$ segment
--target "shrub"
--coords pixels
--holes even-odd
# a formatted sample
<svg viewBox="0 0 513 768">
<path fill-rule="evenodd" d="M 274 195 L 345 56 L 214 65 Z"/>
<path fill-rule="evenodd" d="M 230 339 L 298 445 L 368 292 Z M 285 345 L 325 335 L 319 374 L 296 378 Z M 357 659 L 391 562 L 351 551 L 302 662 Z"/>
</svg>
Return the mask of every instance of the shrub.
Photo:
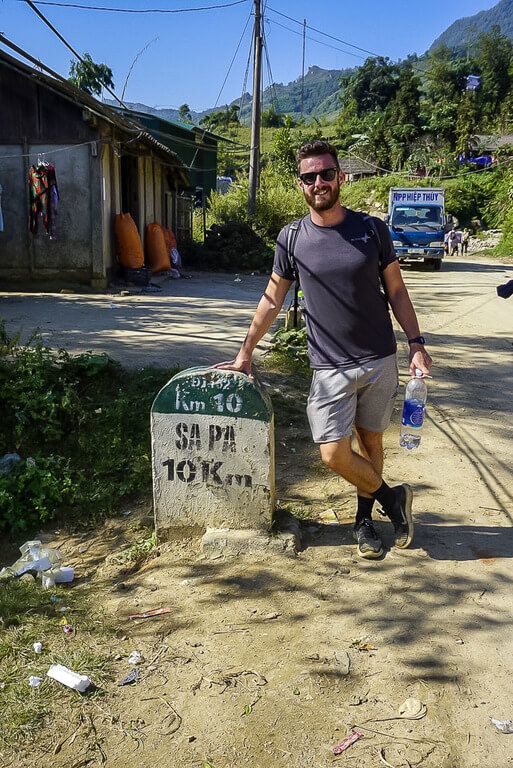
<svg viewBox="0 0 513 768">
<path fill-rule="evenodd" d="M 173 372 L 158 370 L 126 371 L 107 356 L 88 353 L 74 356 L 62 350 L 55 351 L 48 348 L 35 336 L 28 345 L 20 345 L 17 339 L 9 339 L 0 325 L 0 431 L 1 452 L 16 452 L 23 458 L 10 471 L 0 475 L 0 529 L 26 530 L 60 514 L 87 517 L 98 517 L 112 512 L 122 498 L 151 487 L 149 412 L 153 398 Z"/>
</svg>

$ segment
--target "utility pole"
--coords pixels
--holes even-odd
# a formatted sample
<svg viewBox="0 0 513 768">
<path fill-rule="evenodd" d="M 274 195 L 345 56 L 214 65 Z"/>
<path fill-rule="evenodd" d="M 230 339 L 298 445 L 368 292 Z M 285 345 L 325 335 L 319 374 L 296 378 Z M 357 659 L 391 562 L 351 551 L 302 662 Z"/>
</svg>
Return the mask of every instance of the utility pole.
<svg viewBox="0 0 513 768">
<path fill-rule="evenodd" d="M 256 197 L 259 180 L 260 148 L 261 97 L 261 61 L 262 45 L 261 22 L 261 5 L 260 0 L 254 0 L 254 13 L 255 17 L 253 38 L 254 42 L 253 92 L 252 103 L 251 140 L 250 157 L 249 180 L 248 211 L 249 217 L 253 216 L 255 211 Z"/>
<path fill-rule="evenodd" d="M 304 115 L 304 88 L 305 66 L 305 59 L 306 37 L 306 19 L 304 19 L 303 24 L 303 35 L 302 58 L 302 73 L 301 96 L 301 119 Z"/>
</svg>

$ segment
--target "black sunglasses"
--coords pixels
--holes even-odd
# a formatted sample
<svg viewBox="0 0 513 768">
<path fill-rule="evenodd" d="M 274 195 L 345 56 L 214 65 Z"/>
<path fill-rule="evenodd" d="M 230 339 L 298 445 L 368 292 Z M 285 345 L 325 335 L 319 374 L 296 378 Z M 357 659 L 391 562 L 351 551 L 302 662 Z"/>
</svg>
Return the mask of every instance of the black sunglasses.
<svg viewBox="0 0 513 768">
<path fill-rule="evenodd" d="M 299 177 L 302 182 L 308 186 L 309 186 L 315 183 L 317 176 L 320 176 L 323 181 L 329 182 L 333 181 L 336 177 L 338 172 L 338 168 L 334 167 L 329 167 L 317 172 L 310 172 L 299 174 Z"/>
</svg>

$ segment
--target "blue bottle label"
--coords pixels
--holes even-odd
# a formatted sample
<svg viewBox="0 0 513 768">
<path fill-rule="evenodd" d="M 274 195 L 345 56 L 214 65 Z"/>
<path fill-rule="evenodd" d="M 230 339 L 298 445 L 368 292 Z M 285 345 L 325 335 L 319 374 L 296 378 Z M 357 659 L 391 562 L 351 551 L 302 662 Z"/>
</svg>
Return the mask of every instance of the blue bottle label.
<svg viewBox="0 0 513 768">
<path fill-rule="evenodd" d="M 402 422 L 403 426 L 407 426 L 415 429 L 419 429 L 422 427 L 423 423 L 425 409 L 425 405 L 420 403 L 417 401 L 411 401 L 405 400 L 403 407 Z"/>
</svg>

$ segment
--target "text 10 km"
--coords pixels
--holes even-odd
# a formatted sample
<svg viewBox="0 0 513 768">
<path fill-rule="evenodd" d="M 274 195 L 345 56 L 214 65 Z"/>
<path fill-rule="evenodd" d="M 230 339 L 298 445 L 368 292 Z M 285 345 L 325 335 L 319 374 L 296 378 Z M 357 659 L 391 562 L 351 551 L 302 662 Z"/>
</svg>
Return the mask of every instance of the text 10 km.
<svg viewBox="0 0 513 768">
<path fill-rule="evenodd" d="M 218 413 L 226 413 L 235 414 L 240 413 L 243 407 L 243 400 L 239 393 L 234 392 L 226 394 L 222 391 L 212 396 L 213 406 Z M 175 408 L 176 412 L 185 412 L 198 413 L 207 411 L 207 403 L 203 400 L 191 399 L 191 393 L 184 394 L 181 390 L 179 386 L 176 387 Z"/>
<path fill-rule="evenodd" d="M 208 484 L 216 486 L 232 486 L 236 485 L 247 488 L 252 486 L 252 476 L 245 474 L 227 474 L 223 479 L 219 473 L 219 471 L 225 462 L 219 461 L 200 461 L 197 465 L 194 461 L 186 459 L 176 463 L 175 459 L 169 459 L 161 463 L 167 468 L 167 480 L 173 482 L 178 480 L 184 483 L 189 484 L 196 480 Z"/>
</svg>

